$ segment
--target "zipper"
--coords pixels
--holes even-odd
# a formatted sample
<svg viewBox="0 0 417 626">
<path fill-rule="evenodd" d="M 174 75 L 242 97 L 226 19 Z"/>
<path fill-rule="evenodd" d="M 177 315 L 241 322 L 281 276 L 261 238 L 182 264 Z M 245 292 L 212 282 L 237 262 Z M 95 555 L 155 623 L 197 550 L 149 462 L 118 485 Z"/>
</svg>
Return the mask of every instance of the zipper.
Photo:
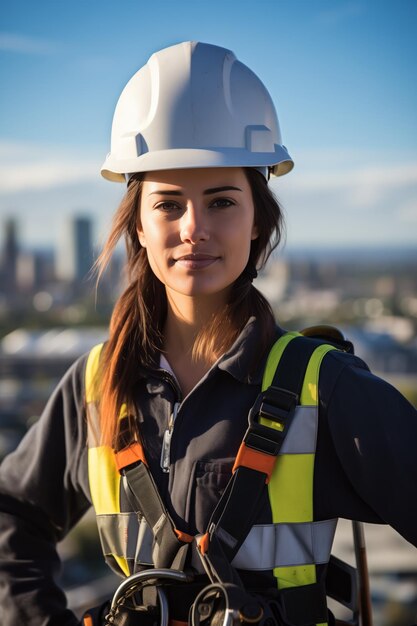
<svg viewBox="0 0 417 626">
<path fill-rule="evenodd" d="M 170 469 L 170 451 L 172 434 L 174 426 L 175 420 L 176 420 L 181 403 L 179 402 L 175 402 L 173 409 L 168 422 L 168 427 L 165 431 L 163 437 L 161 454 L 160 463 L 161 470 L 165 473 L 169 473 Z"/>
<path fill-rule="evenodd" d="M 170 473 L 170 463 L 171 465 L 170 457 L 171 441 L 175 422 L 179 411 L 183 403 L 188 397 L 184 398 L 183 399 L 181 391 L 175 377 L 169 371 L 162 369 L 160 370 L 163 374 L 163 380 L 171 386 L 175 393 L 178 400 L 174 403 L 172 412 L 168 422 L 168 428 L 164 431 L 160 460 L 160 467 L 165 474 Z M 200 386 L 202 380 L 200 380 L 190 393 L 194 392 L 196 388 Z"/>
</svg>

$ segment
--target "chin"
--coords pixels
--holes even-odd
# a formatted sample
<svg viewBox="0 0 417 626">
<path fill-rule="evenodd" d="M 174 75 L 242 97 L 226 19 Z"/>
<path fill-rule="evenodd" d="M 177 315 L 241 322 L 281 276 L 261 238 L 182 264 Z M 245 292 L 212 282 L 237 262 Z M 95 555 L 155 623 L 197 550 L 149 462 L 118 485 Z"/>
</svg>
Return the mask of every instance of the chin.
<svg viewBox="0 0 417 626">
<path fill-rule="evenodd" d="M 184 296 L 193 297 L 214 297 L 227 294 L 231 286 L 231 283 L 225 284 L 226 283 L 218 284 L 208 284 L 204 285 L 200 284 L 191 284 L 186 286 L 184 285 L 185 281 L 182 281 L 182 283 L 178 285 L 168 285 L 168 289 Z"/>
</svg>

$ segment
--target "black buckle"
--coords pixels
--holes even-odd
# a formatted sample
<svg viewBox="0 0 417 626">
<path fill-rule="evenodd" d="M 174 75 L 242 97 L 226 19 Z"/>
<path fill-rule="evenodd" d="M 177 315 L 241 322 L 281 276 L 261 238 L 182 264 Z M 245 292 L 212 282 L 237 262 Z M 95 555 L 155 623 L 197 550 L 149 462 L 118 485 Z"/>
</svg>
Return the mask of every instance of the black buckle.
<svg viewBox="0 0 417 626">
<path fill-rule="evenodd" d="M 248 420 L 249 426 L 244 437 L 244 441 L 247 446 L 262 452 L 276 456 L 279 452 L 293 418 L 298 401 L 298 395 L 290 391 L 276 387 L 271 386 L 265 391 L 260 393 L 249 413 Z M 265 418 L 282 425 L 282 429 L 280 430 L 258 423 L 260 418 Z"/>
</svg>

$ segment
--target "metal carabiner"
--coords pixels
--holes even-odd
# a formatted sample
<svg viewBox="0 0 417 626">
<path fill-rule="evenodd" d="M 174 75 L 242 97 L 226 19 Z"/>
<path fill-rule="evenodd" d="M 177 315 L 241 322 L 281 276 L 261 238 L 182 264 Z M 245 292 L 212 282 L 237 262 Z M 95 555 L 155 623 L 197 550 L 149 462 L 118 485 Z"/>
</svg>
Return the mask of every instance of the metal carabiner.
<svg viewBox="0 0 417 626">
<path fill-rule="evenodd" d="M 130 596 L 147 586 L 154 585 L 156 589 L 160 613 L 160 626 L 168 626 L 169 618 L 169 608 L 167 598 L 165 592 L 161 586 L 162 583 L 177 582 L 190 582 L 190 577 L 182 571 L 162 568 L 158 569 L 151 569 L 136 573 L 125 579 L 117 588 L 113 596 L 109 613 L 110 616 L 116 612 Z"/>
</svg>

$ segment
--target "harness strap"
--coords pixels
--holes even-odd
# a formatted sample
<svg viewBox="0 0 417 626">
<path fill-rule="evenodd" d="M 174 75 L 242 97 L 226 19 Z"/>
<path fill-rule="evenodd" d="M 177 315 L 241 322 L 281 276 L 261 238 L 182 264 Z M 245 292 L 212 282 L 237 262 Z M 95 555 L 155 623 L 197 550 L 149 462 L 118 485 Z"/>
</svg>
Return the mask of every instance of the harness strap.
<svg viewBox="0 0 417 626">
<path fill-rule="evenodd" d="M 291 391 L 300 397 L 307 367 L 313 352 L 320 346 L 327 342 L 320 340 L 299 335 L 290 341 L 286 347 L 281 357 L 273 378 L 272 386 L 278 386 L 283 389 Z"/>
<path fill-rule="evenodd" d="M 324 342 L 297 335 L 288 343 L 276 367 L 271 363 L 274 373 L 271 385 L 261 393 L 249 415 L 249 425 L 234 465 L 233 474 L 211 518 L 206 535 L 199 549 L 203 564 L 212 581 L 233 582 L 240 581 L 236 570 L 229 565 L 240 548 L 255 520 L 264 498 L 265 488 L 273 471 L 277 457 L 290 428 L 296 407 L 299 403 L 307 367 L 313 353 Z M 324 583 L 315 583 L 280 590 L 278 604 L 285 621 L 296 626 L 313 626 L 319 624 L 327 624 L 328 615 Z"/>
<path fill-rule="evenodd" d="M 142 445 L 138 442 L 135 442 L 130 445 L 115 453 L 116 461 L 116 465 L 119 472 L 125 468 L 141 461 L 143 464 L 147 465 L 146 459 Z"/>
<path fill-rule="evenodd" d="M 153 533 L 154 539 L 152 551 L 152 558 L 155 568 L 164 568 L 183 569 L 189 544 L 193 541 L 193 537 L 176 529 L 170 517 L 160 496 L 151 474 L 143 456 L 140 460 L 136 457 L 136 461 L 125 466 L 120 465 L 119 470 L 122 475 L 123 484 L 127 495 L 134 510 L 144 516 L 147 523 Z M 132 458 L 131 454 L 126 453 L 125 458 L 128 462 Z"/>
<path fill-rule="evenodd" d="M 279 593 L 278 603 L 284 622 L 296 626 L 314 626 L 317 624 L 327 623 L 328 615 L 326 599 L 326 590 L 323 583 L 315 583 L 308 585 L 283 589 Z"/>
<path fill-rule="evenodd" d="M 227 558 L 216 534 L 212 534 L 211 538 L 208 532 L 198 541 L 198 548 L 202 564 L 208 577 L 212 582 L 229 583 L 234 584 L 240 587 L 244 586 L 236 569 L 231 564 L 230 560 Z"/>
<path fill-rule="evenodd" d="M 300 336 L 291 340 L 285 350 L 275 371 L 271 386 L 261 393 L 249 415 L 249 426 L 235 461 L 234 472 L 211 518 L 208 528 L 209 542 L 205 552 L 199 551 L 208 559 L 218 561 L 220 555 L 215 555 L 220 545 L 224 558 L 231 562 L 241 546 L 254 522 L 263 499 L 265 486 L 271 475 L 278 455 L 291 424 L 301 391 L 307 366 L 314 351 L 322 342 Z M 212 542 L 215 534 L 218 541 Z"/>
</svg>

